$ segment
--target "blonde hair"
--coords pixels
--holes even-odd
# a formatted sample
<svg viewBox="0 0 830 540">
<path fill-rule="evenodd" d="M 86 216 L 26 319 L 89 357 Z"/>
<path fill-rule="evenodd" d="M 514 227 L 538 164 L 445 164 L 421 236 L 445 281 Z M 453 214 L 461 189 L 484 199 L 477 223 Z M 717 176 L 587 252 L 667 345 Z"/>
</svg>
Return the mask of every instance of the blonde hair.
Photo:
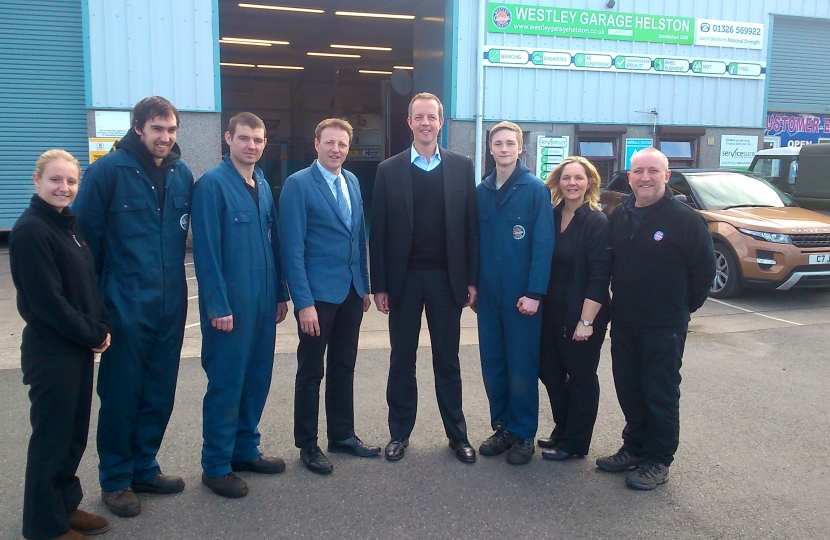
<svg viewBox="0 0 830 540">
<path fill-rule="evenodd" d="M 350 143 L 353 136 L 353 128 L 347 120 L 340 118 L 328 118 L 320 122 L 315 129 L 315 137 L 319 142 L 322 131 L 326 128 L 337 128 L 348 133 Z"/>
<path fill-rule="evenodd" d="M 68 152 L 62 149 L 51 149 L 41 154 L 37 160 L 35 166 L 34 175 L 41 177 L 46 166 L 51 162 L 60 159 L 65 160 L 73 164 L 77 167 L 79 175 L 80 176 L 81 167 L 77 159 Z"/>
<path fill-rule="evenodd" d="M 582 165 L 586 173 L 588 180 L 588 187 L 584 196 L 583 203 L 587 203 L 592 210 L 599 210 L 600 187 L 601 179 L 596 167 L 587 159 L 581 156 L 569 156 L 564 158 L 560 164 L 549 174 L 545 182 L 551 190 L 552 194 L 551 198 L 553 206 L 556 206 L 564 199 L 559 184 L 564 168 L 571 163 L 578 163 Z"/>
<path fill-rule="evenodd" d="M 489 132 L 489 136 L 491 140 L 495 133 L 502 130 L 509 130 L 515 133 L 520 151 L 523 144 L 523 133 L 520 127 L 516 124 L 512 122 L 508 121 L 502 121 L 491 128 Z"/>
</svg>

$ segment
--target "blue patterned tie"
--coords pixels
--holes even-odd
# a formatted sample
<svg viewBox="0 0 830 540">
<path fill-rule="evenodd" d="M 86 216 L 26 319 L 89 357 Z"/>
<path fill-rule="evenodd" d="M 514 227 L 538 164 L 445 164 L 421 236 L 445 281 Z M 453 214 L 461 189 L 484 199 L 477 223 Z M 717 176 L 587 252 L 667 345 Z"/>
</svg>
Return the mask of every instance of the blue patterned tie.
<svg viewBox="0 0 830 540">
<path fill-rule="evenodd" d="M 336 197 L 340 211 L 350 230 L 351 228 L 351 213 L 348 205 L 345 199 L 343 192 L 343 183 L 341 175 L 337 175 L 336 180 L 336 188 L 337 197 Z"/>
</svg>

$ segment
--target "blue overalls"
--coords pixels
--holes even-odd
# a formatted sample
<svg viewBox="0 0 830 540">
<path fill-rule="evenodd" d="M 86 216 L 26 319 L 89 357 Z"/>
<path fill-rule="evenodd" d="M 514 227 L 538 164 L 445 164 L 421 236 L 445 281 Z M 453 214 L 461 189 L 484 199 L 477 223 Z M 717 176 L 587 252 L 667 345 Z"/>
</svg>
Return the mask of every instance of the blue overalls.
<svg viewBox="0 0 830 540">
<path fill-rule="evenodd" d="M 98 374 L 97 389 L 101 403 L 98 425 L 99 478 L 103 491 L 114 491 L 150 480 L 161 472 L 156 457 L 173 408 L 187 308 L 187 289 L 184 264 L 193 177 L 187 165 L 178 159 L 167 165 L 163 208 L 152 182 L 129 152 L 123 148 L 99 158 L 87 169 L 73 208 L 95 259 L 99 284 L 113 323 L 112 344 L 102 356 Z"/>
<path fill-rule="evenodd" d="M 496 204 L 495 170 L 477 186 L 480 232 L 480 260 L 477 305 L 479 344 L 483 377 L 490 405 L 491 421 L 495 430 L 498 422 L 521 438 L 532 438 L 536 435 L 538 420 L 538 385 L 541 326 L 541 306 L 534 316 L 522 315 L 516 307 L 520 297 L 530 294 L 540 299 L 547 290 L 554 243 L 554 222 L 549 189 L 520 162 L 515 173 L 515 183 L 505 192 L 500 208 Z"/>
<path fill-rule="evenodd" d="M 203 433 L 202 466 L 206 477 L 219 477 L 231 472 L 231 463 L 251 461 L 259 456 L 260 435 L 258 426 L 270 387 L 274 357 L 277 303 L 289 300 L 279 262 L 279 242 L 277 218 L 270 187 L 257 167 L 254 173 L 259 202 L 257 206 L 227 154 L 221 163 L 209 171 L 195 184 L 193 200 L 193 254 L 198 284 L 202 339 L 202 365 L 209 381 L 203 404 Z M 233 330 L 225 332 L 212 327 L 211 319 L 233 315 Z"/>
</svg>

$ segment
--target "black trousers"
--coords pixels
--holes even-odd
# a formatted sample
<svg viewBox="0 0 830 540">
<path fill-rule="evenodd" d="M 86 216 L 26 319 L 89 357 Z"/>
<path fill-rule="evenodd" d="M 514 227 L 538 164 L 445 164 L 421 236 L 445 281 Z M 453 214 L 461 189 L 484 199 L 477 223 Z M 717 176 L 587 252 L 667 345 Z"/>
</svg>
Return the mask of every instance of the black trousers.
<svg viewBox="0 0 830 540">
<path fill-rule="evenodd" d="M 541 342 L 540 369 L 539 378 L 545 386 L 550 400 L 555 424 L 552 436 L 560 450 L 577 455 L 586 455 L 589 450 L 599 405 L 600 389 L 597 373 L 601 349 L 608 325 L 595 326 L 592 336 L 584 342 L 573 340 L 574 327 L 565 323 L 564 316 L 543 311 L 543 326 Z"/>
<path fill-rule="evenodd" d="M 310 336 L 299 330 L 299 315 L 295 312 L 298 323 L 299 343 L 297 352 L 298 366 L 295 382 L 294 423 L 295 447 L 306 448 L 317 445 L 320 382 L 326 374 L 325 403 L 328 441 L 341 441 L 354 436 L 354 416 L 353 393 L 354 372 L 357 354 L 359 331 L 363 316 L 363 300 L 352 287 L 346 299 L 340 304 L 315 302 L 320 329 L 320 336 Z"/>
<path fill-rule="evenodd" d="M 645 456 L 649 460 L 670 465 L 679 443 L 679 429 L 680 371 L 688 326 L 673 328 L 648 328 L 611 324 L 611 345 L 613 373 L 618 399 L 626 420 L 626 425 L 622 434 L 624 442 L 623 448 L 635 455 Z"/>
<path fill-rule="evenodd" d="M 68 514 L 76 510 L 84 494 L 76 472 L 87 443 L 93 387 L 93 351 L 81 351 L 77 353 L 54 355 L 22 355 L 23 383 L 30 386 L 29 397 L 31 402 L 30 417 L 32 432 L 28 449 L 25 484 L 22 533 L 26 539 L 35 540 L 53 538 L 69 532 Z"/>
<path fill-rule="evenodd" d="M 408 269 L 401 296 L 389 312 L 389 327 L 391 347 L 390 366 L 387 388 L 388 418 L 391 437 L 404 439 L 409 437 L 415 425 L 417 406 L 416 357 L 421 326 L 422 314 L 425 309 L 431 342 L 437 401 L 447 437 L 457 441 L 467 440 L 466 422 L 462 410 L 462 388 L 459 355 L 461 305 L 455 302 L 446 270 L 430 270 Z"/>
</svg>

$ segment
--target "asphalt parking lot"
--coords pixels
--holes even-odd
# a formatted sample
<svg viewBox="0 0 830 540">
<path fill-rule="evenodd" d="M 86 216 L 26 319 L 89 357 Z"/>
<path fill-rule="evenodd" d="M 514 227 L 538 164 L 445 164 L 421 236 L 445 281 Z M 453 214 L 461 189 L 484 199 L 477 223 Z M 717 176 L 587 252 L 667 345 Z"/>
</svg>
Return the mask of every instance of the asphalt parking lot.
<svg viewBox="0 0 830 540">
<path fill-rule="evenodd" d="M 292 441 L 292 415 L 296 328 L 292 318 L 279 326 L 272 388 L 261 425 L 264 452 L 286 458 L 288 471 L 273 478 L 243 473 L 251 492 L 242 500 L 221 499 L 200 484 L 201 400 L 207 383 L 198 358 L 200 345 L 196 280 L 189 279 L 190 305 L 175 409 L 159 458 L 165 472 L 182 475 L 188 484 L 183 494 L 165 497 L 142 495 L 143 513 L 135 519 L 113 518 L 109 539 L 410 538 L 554 537 L 558 538 L 827 538 L 830 530 L 830 431 L 830 391 L 830 291 L 749 292 L 729 301 L 710 300 L 693 316 L 684 359 L 681 407 L 681 442 L 669 483 L 650 493 L 626 489 L 622 477 L 597 471 L 593 460 L 618 449 L 623 421 L 613 388 L 607 341 L 600 366 L 601 403 L 591 451 L 587 459 L 559 463 L 543 462 L 538 453 L 527 467 L 511 467 L 501 458 L 482 458 L 472 467 L 458 462 L 447 448 L 434 396 L 428 336 L 424 333 L 419 354 L 419 418 L 405 458 L 398 463 L 333 455 L 334 475 L 322 478 L 304 470 Z M 8 266 L 8 244 L 0 237 L 0 462 L 0 538 L 19 538 L 26 447 L 30 431 L 26 390 L 21 381 L 18 346 L 23 325 L 17 314 Z M 363 323 L 356 377 L 356 429 L 363 440 L 383 446 L 387 442 L 385 388 L 389 352 L 385 317 L 372 308 Z M 461 351 L 465 409 L 471 442 L 476 446 L 490 434 L 487 402 L 481 378 L 474 313 L 464 310 Z M 108 515 L 100 499 L 95 445 L 96 399 L 89 445 L 78 473 L 87 494 L 81 508 Z M 541 398 L 540 436 L 552 428 L 552 419 L 546 397 Z"/>
</svg>

